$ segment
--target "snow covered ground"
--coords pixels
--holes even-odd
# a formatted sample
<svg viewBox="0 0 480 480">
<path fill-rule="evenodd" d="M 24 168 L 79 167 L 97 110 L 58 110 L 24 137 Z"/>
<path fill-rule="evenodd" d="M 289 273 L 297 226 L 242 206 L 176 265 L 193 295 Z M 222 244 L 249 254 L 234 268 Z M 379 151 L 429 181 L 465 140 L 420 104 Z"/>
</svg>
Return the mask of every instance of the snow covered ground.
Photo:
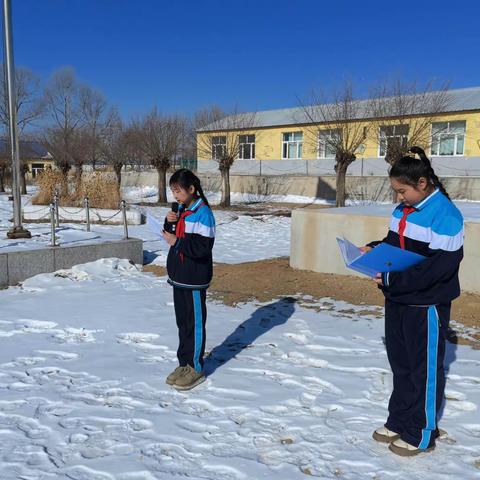
<svg viewBox="0 0 480 480">
<path fill-rule="evenodd" d="M 179 393 L 164 383 L 165 376 L 175 367 L 177 339 L 171 290 L 165 279 L 141 272 L 124 260 L 106 259 L 54 273 L 39 275 L 0 293 L 0 480 L 176 480 L 180 478 L 219 480 L 267 479 L 290 480 L 314 477 L 325 479 L 480 479 L 480 368 L 480 352 L 469 347 L 449 345 L 447 359 L 449 367 L 446 402 L 440 426 L 448 431 L 433 453 L 410 459 L 399 458 L 371 439 L 371 431 L 384 422 L 392 380 L 382 340 L 383 326 L 379 307 L 357 307 L 329 299 L 309 299 L 318 311 L 304 307 L 291 299 L 278 299 L 267 304 L 249 303 L 235 307 L 208 302 L 207 351 L 211 352 L 206 364 L 208 380 L 190 393 Z M 256 217 L 221 211 L 215 214 L 219 227 L 214 260 L 236 262 L 288 254 L 289 218 L 270 216 Z M 161 260 L 166 249 L 144 226 L 131 228 L 131 234 L 145 239 L 149 254 Z M 95 229 L 121 234 L 121 227 L 94 225 Z M 166 210 L 149 207 L 160 218 Z M 2 213 L 2 226 L 9 219 Z M 302 292 L 290 292 L 299 299 Z"/>
<path fill-rule="evenodd" d="M 176 332 L 170 288 L 165 279 L 144 274 L 125 261 L 107 259 L 53 274 L 38 275 L 21 286 L 0 292 L 2 311 L 0 322 L 0 479 L 146 480 L 187 478 L 216 480 L 261 479 L 341 478 L 350 479 L 479 478 L 480 430 L 477 407 L 480 400 L 479 353 L 469 348 L 449 345 L 448 360 L 450 367 L 446 404 L 441 425 L 449 434 L 431 455 L 402 460 L 371 439 L 371 431 L 384 421 L 392 382 L 382 341 L 383 323 L 376 307 L 367 307 L 371 315 L 358 315 L 360 309 L 324 298 L 318 301 L 319 312 L 301 307 L 287 298 L 260 305 L 249 303 L 236 308 L 209 302 L 207 351 L 212 352 L 207 362 L 208 381 L 189 393 L 178 393 L 164 383 L 164 378 L 175 366 Z"/>
</svg>

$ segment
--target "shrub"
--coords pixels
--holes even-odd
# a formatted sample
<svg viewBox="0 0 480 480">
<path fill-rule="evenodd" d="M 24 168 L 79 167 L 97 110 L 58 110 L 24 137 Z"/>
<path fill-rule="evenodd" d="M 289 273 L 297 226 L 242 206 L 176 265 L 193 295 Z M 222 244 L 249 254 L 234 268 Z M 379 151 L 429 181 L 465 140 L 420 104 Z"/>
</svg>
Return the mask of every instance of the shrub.
<svg viewBox="0 0 480 480">
<path fill-rule="evenodd" d="M 53 198 L 54 192 L 57 191 L 59 196 L 59 202 L 61 206 L 82 207 L 85 196 L 89 197 L 91 207 L 96 208 L 104 208 L 115 209 L 119 208 L 120 198 L 120 194 L 117 181 L 114 174 L 103 172 L 94 172 L 84 173 L 80 176 L 73 174 L 66 177 L 60 171 L 56 170 L 47 169 L 37 175 L 36 183 L 38 187 L 38 191 L 32 199 L 32 204 L 37 205 L 47 205 L 51 203 Z"/>
</svg>

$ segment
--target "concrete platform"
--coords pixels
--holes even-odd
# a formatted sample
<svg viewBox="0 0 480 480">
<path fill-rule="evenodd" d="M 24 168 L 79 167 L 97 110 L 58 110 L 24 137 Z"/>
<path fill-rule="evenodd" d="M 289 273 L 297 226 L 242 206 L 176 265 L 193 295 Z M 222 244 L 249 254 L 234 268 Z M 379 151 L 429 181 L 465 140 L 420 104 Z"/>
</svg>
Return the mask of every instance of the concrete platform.
<svg viewBox="0 0 480 480">
<path fill-rule="evenodd" d="M 344 275 L 353 275 L 362 276 L 351 270 L 346 268 L 336 241 L 336 237 L 344 237 L 359 246 L 374 240 L 380 240 L 385 237 L 388 230 L 390 215 L 394 207 L 390 204 L 380 206 L 370 206 L 324 209 L 317 210 L 309 209 L 297 209 L 292 212 L 291 233 L 291 248 L 290 265 L 294 268 L 306 270 Z M 455 202 L 465 216 L 465 233 L 464 256 L 460 270 L 460 281 L 462 290 L 467 292 L 480 293 L 480 284 L 478 277 L 480 270 L 480 219 L 478 212 L 479 206 L 474 204 L 462 204 Z"/>
<path fill-rule="evenodd" d="M 136 264 L 143 265 L 143 240 L 132 238 L 125 240 L 106 240 L 88 244 L 53 247 L 44 246 L 29 250 L 23 249 L 15 251 L 10 249 L 5 253 L 0 253 L 0 287 L 15 285 L 24 280 L 40 273 L 48 273 L 63 269 L 70 268 L 74 265 L 95 261 L 102 258 L 116 257 L 130 260 Z"/>
</svg>

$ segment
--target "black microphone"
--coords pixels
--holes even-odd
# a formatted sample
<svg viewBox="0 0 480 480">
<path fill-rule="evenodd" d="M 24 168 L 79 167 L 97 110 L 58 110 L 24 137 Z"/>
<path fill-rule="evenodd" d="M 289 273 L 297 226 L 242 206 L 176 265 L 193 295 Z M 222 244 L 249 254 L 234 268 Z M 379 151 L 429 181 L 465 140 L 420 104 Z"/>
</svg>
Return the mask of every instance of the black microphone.
<svg viewBox="0 0 480 480">
<path fill-rule="evenodd" d="M 177 202 L 172 202 L 171 207 L 171 209 L 174 213 L 178 214 L 179 208 L 179 203 Z M 175 233 L 175 226 L 177 222 L 172 222 L 171 225 L 171 232 L 174 233 Z"/>
</svg>

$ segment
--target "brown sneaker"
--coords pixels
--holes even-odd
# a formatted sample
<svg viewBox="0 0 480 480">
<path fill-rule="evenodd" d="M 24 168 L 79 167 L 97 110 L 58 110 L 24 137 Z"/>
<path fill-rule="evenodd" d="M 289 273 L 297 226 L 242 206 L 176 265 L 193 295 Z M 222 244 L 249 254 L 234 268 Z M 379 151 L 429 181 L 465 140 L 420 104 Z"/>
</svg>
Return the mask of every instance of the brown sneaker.
<svg viewBox="0 0 480 480">
<path fill-rule="evenodd" d="M 191 366 L 187 365 L 184 369 L 183 373 L 179 376 L 173 385 L 177 390 L 190 390 L 204 381 L 205 381 L 205 376 L 204 372 L 198 372 L 193 368 Z"/>
<path fill-rule="evenodd" d="M 406 457 L 415 456 L 421 453 L 429 452 L 434 450 L 435 446 L 430 447 L 426 449 L 421 449 L 410 444 L 400 439 L 398 439 L 389 445 L 389 449 L 394 453 L 400 456 Z"/>
<path fill-rule="evenodd" d="M 179 377 L 183 374 L 186 367 L 184 366 L 178 366 L 175 370 L 168 375 L 165 381 L 169 385 L 173 385 Z"/>
<path fill-rule="evenodd" d="M 397 433 L 388 429 L 384 426 L 383 426 L 374 431 L 372 436 L 374 440 L 378 442 L 385 443 L 391 443 L 400 438 L 400 434 Z"/>
</svg>

